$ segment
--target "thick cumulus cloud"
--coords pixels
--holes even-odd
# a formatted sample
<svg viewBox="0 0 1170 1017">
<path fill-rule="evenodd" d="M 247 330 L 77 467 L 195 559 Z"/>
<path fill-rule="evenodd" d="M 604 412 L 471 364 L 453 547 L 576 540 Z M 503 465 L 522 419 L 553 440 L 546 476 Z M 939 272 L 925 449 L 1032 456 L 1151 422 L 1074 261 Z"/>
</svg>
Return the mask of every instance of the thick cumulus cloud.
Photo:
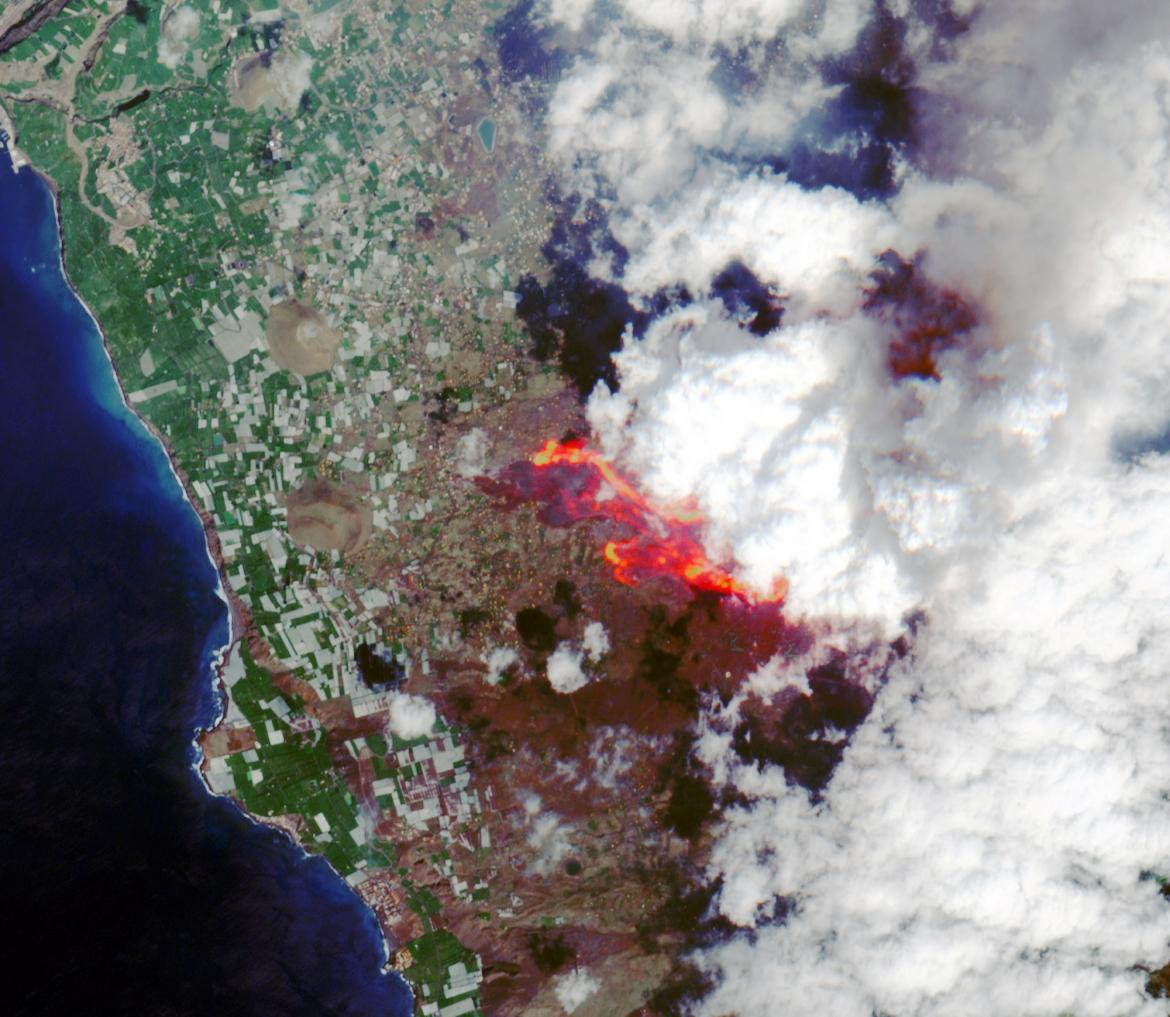
<svg viewBox="0 0 1170 1017">
<path fill-rule="evenodd" d="M 598 992 L 601 988 L 601 982 L 589 975 L 586 970 L 576 969 L 569 973 L 558 977 L 554 982 L 554 993 L 565 1014 L 572 1014 Z"/>
<path fill-rule="evenodd" d="M 1134 965 L 1158 966 L 1166 960 L 1170 918 L 1149 872 L 1170 858 L 1170 829 L 1162 785 L 1170 762 L 1163 691 L 1170 659 L 1170 628 L 1160 616 L 1167 540 L 1158 534 L 1170 497 L 1170 471 L 1160 464 L 1136 471 L 1116 467 L 1114 496 L 1104 495 L 1099 477 L 1081 476 L 1038 485 L 1020 500 L 1020 518 L 990 552 L 978 596 L 950 600 L 951 610 L 923 631 L 915 662 L 895 672 L 817 806 L 785 785 L 782 775 L 731 766 L 720 775 L 754 803 L 730 815 L 711 866 L 725 880 L 719 908 L 740 926 L 765 922 L 753 941 L 735 940 L 703 958 L 720 985 L 701 1012 L 727 1013 L 968 1015 L 978 1013 L 1110 1015 L 1165 1012 L 1140 994 L 1145 977 Z M 730 758 L 723 717 L 715 716 L 702 752 L 718 768 Z M 792 902 L 786 924 L 767 924 L 779 898 Z"/>
<path fill-rule="evenodd" d="M 405 693 L 394 693 L 390 700 L 387 727 L 389 731 L 398 737 L 407 740 L 428 736 L 433 732 L 437 718 L 435 707 L 425 698 Z"/>
<path fill-rule="evenodd" d="M 589 681 L 589 677 L 582 668 L 582 653 L 574 648 L 571 643 L 561 642 L 549 657 L 547 665 L 547 677 L 553 690 L 562 694 L 571 694 L 583 688 Z"/>
<path fill-rule="evenodd" d="M 859 153 L 859 144 L 907 141 L 913 104 L 907 78 L 915 53 L 935 48 L 938 35 L 894 15 L 884 3 L 876 20 L 871 0 L 735 0 L 728 2 L 637 1 L 619 6 L 554 3 L 545 13 L 545 23 L 577 31 L 578 48 L 559 81 L 547 117 L 549 148 L 582 187 L 594 186 L 627 206 L 706 186 L 691 177 L 711 164 L 801 167 L 821 177 L 809 160 L 815 134 L 822 138 L 819 166 Z M 916 0 L 916 6 L 939 8 L 939 0 Z"/>
<path fill-rule="evenodd" d="M 1003 486 L 1033 476 L 1050 447 L 1050 435 L 1064 423 L 1068 401 L 1064 368 L 1047 326 L 1039 326 L 1007 348 L 990 347 L 977 356 L 944 353 L 940 380 L 890 381 L 881 327 L 863 315 L 815 316 L 757 339 L 710 303 L 674 312 L 655 323 L 641 342 L 631 344 L 616 358 L 622 385 L 616 395 L 600 388 L 590 402 L 591 420 L 606 448 L 632 466 L 647 487 L 667 501 L 695 495 L 710 521 L 709 542 L 739 564 L 745 577 L 764 591 L 778 575 L 789 581 L 789 610 L 799 615 L 881 619 L 890 632 L 941 585 L 967 584 L 984 542 L 1008 521 L 1013 505 Z"/>
<path fill-rule="evenodd" d="M 1166 684 L 1170 677 L 1170 618 L 1161 599 L 1170 582 L 1170 458 L 1132 450 L 1165 448 L 1170 394 L 1170 8 L 1144 0 L 1116 9 L 1083 0 L 972 4 L 895 0 L 879 5 L 745 2 L 720 21 L 712 4 L 569 5 L 581 42 L 552 98 L 547 139 L 567 184 L 599 199 L 627 258 L 590 267 L 655 318 L 630 330 L 616 361 L 615 385 L 594 390 L 588 412 L 603 445 L 663 500 L 693 495 L 711 522 L 711 546 L 764 590 L 778 574 L 790 582 L 789 610 L 839 634 L 860 626 L 894 635 L 910 611 L 925 615 L 913 652 L 897 665 L 822 796 L 813 802 L 768 765 L 744 766 L 732 751 L 737 702 L 711 710 L 698 753 L 742 805 L 726 814 L 708 875 L 721 881 L 717 909 L 753 932 L 697 956 L 715 986 L 698 1013 L 765 1015 L 1158 1014 L 1142 970 L 1170 961 L 1170 909 L 1157 891 L 1170 866 Z M 742 266 L 782 307 L 759 336 L 715 283 L 729 265 Z M 754 686 L 801 681 L 796 664 L 777 663 Z M 849 178 L 840 155 L 869 158 L 882 172 Z M 914 289 L 881 282 L 890 265 L 912 266 Z M 835 175 L 797 171 L 824 154 Z M 680 294 L 663 314 L 654 294 Z"/>
</svg>

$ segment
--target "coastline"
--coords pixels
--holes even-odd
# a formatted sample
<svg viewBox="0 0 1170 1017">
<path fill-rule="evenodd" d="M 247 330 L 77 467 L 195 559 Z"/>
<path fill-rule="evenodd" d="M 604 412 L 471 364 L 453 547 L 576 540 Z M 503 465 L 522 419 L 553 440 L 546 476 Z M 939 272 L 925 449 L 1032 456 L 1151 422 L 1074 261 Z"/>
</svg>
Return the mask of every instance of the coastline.
<svg viewBox="0 0 1170 1017">
<path fill-rule="evenodd" d="M 204 536 L 204 551 L 216 577 L 215 595 L 223 602 L 227 615 L 228 629 L 226 642 L 210 652 L 214 660 L 212 667 L 215 678 L 213 685 L 222 696 L 225 689 L 222 679 L 222 671 L 231 648 L 242 636 L 237 624 L 237 610 L 246 608 L 231 591 L 225 580 L 226 575 L 218 537 L 210 520 L 195 501 L 189 480 L 176 462 L 170 444 L 152 423 L 133 409 L 115 364 L 110 343 L 103 327 L 70 276 L 66 261 L 66 241 L 63 228 L 59 186 L 52 177 L 21 156 L 20 167 L 13 158 L 13 172 L 26 168 L 37 175 L 50 190 L 58 243 L 59 268 L 66 283 L 92 323 L 98 335 L 125 413 L 141 426 L 150 438 L 156 442 L 182 497 L 200 521 Z M 11 153 L 17 150 L 11 137 L 4 147 Z"/>
<path fill-rule="evenodd" d="M 189 719 L 193 727 L 190 744 L 192 755 L 190 766 L 205 793 L 211 797 L 227 799 L 248 822 L 268 830 L 279 830 L 306 860 L 319 861 L 326 865 L 335 878 L 365 909 L 378 931 L 382 954 L 379 969 L 384 974 L 394 974 L 410 991 L 416 1013 L 419 1001 L 412 987 L 394 964 L 394 955 L 387 933 L 374 909 L 323 856 L 310 852 L 285 826 L 255 815 L 229 794 L 218 792 L 211 788 L 204 771 L 207 761 L 200 742 L 201 736 L 218 728 L 226 718 L 230 693 L 223 676 L 231 650 L 248 635 L 251 621 L 249 607 L 230 589 L 219 537 L 210 514 L 197 503 L 193 487 L 185 471 L 177 462 L 173 447 L 163 434 L 131 405 L 113 356 L 112 348 L 104 328 L 74 282 L 68 270 L 59 186 L 53 177 L 36 166 L 18 149 L 13 121 L 4 106 L 0 103 L 0 129 L 6 136 L 0 143 L 10 156 L 14 174 L 26 168 L 35 174 L 50 191 L 58 245 L 58 266 L 62 277 L 95 328 L 125 413 L 144 429 L 147 435 L 156 442 L 184 501 L 199 520 L 203 536 L 203 549 L 216 577 L 215 594 L 223 603 L 227 617 L 227 638 L 221 645 L 209 647 L 206 662 L 212 675 L 211 688 L 218 710 L 214 717 Z"/>
<path fill-rule="evenodd" d="M 16 134 L 15 128 L 10 115 L 6 107 L 0 102 L 0 132 L 4 137 L 3 145 L 8 152 L 12 165 L 12 172 L 17 173 L 23 168 L 32 165 L 19 149 L 15 142 Z M 57 191 L 55 185 L 47 175 L 39 174 L 49 185 L 54 195 L 54 204 L 56 209 L 56 201 Z M 60 235 L 59 213 L 58 209 L 58 231 Z"/>
</svg>

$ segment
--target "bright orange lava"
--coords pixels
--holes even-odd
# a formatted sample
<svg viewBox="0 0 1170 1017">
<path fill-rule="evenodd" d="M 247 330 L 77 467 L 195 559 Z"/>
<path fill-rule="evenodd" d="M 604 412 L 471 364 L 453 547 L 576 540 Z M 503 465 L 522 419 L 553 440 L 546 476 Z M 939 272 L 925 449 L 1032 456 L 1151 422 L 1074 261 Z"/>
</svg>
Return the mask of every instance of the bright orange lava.
<svg viewBox="0 0 1170 1017">
<path fill-rule="evenodd" d="M 602 553 L 612 566 L 616 580 L 633 587 L 650 577 L 672 575 L 696 589 L 736 596 L 750 603 L 783 602 L 787 592 L 787 582 L 778 579 L 769 595 L 762 595 L 707 558 L 697 532 L 704 522 L 701 513 L 691 504 L 663 508 L 654 506 L 597 452 L 587 448 L 584 441 L 576 440 L 563 443 L 551 440 L 530 459 L 536 468 L 566 467 L 596 476 L 597 483 L 581 485 L 578 504 L 569 506 L 581 517 L 604 517 L 633 529 L 632 538 L 607 541 Z"/>
</svg>

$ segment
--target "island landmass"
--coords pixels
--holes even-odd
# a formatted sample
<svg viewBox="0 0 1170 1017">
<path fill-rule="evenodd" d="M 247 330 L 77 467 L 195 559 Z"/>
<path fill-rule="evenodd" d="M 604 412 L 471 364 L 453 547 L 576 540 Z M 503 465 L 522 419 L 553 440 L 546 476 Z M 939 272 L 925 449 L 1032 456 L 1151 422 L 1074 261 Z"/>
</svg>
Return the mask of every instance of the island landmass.
<svg viewBox="0 0 1170 1017">
<path fill-rule="evenodd" d="M 693 753 L 702 703 L 733 696 L 768 659 L 808 652 L 812 635 L 720 581 L 714 566 L 656 567 L 653 555 L 630 561 L 650 509 L 635 498 L 614 514 L 615 474 L 582 457 L 540 458 L 540 450 L 587 436 L 580 366 L 561 344 L 564 316 L 549 247 L 588 243 L 603 226 L 595 208 L 553 189 L 535 112 L 552 80 L 556 49 L 531 20 L 531 5 L 345 0 L 93 0 L 79 4 L 19 2 L 0 15 L 0 102 L 7 113 L 6 140 L 55 185 L 69 276 L 100 322 L 128 402 L 162 439 L 205 526 L 233 613 L 236 640 L 221 669 L 223 719 L 198 737 L 205 784 L 327 861 L 378 916 L 392 965 L 412 984 L 421 1014 L 669 1014 L 705 987 L 687 951 L 727 930 L 702 879 L 719 799 Z M 742 758 L 782 764 L 806 787 L 825 782 L 842 745 L 824 733 L 852 730 L 871 705 L 837 659 L 811 669 L 807 686 L 748 697 L 735 738 Z M 619 344 L 628 311 L 592 294 L 600 358 Z M 665 526 L 674 553 L 693 539 L 682 517 Z M 879 666 L 906 650 L 894 645 L 867 654 Z"/>
</svg>

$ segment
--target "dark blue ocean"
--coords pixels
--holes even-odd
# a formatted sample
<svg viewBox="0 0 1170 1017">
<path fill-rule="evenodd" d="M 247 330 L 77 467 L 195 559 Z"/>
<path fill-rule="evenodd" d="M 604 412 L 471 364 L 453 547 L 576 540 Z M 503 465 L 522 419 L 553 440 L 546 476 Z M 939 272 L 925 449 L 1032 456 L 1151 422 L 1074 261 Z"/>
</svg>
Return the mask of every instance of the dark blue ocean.
<svg viewBox="0 0 1170 1017">
<path fill-rule="evenodd" d="M 6 1014 L 207 1015 L 406 1015 L 411 1009 L 409 992 L 395 976 L 381 974 L 382 946 L 374 918 L 322 861 L 308 859 L 284 837 L 247 821 L 230 802 L 209 796 L 193 771 L 193 730 L 218 714 L 210 660 L 227 632 L 227 616 L 196 514 L 185 501 L 160 447 L 122 404 L 99 334 L 59 270 L 58 238 L 50 191 L 30 169 L 13 174 L 7 153 L 0 150 L 0 543 L 4 558 L 0 570 L 0 909 L 10 939 L 2 958 Z"/>
</svg>

